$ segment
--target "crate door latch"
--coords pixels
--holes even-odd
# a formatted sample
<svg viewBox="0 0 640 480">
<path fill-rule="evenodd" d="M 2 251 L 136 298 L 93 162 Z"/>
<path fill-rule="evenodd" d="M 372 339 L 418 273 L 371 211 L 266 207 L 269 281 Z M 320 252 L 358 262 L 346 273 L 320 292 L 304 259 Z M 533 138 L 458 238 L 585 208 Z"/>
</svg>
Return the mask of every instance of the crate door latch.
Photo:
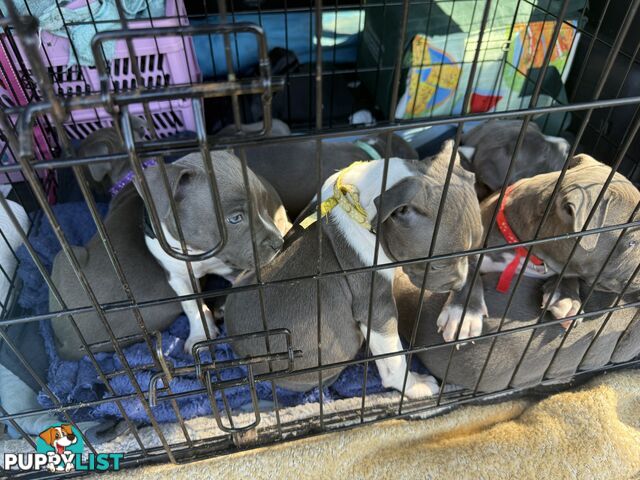
<svg viewBox="0 0 640 480">
<path fill-rule="evenodd" d="M 158 392 L 164 392 L 173 378 L 178 376 L 195 375 L 205 387 L 217 425 L 224 432 L 235 434 L 246 432 L 257 427 L 260 421 L 260 407 L 256 387 L 259 382 L 270 381 L 292 372 L 294 368 L 294 359 L 302 356 L 302 351 L 293 349 L 290 330 L 284 329 L 275 329 L 203 341 L 193 346 L 194 366 L 176 367 L 162 355 L 161 347 L 156 353 L 161 359 L 162 370 L 151 377 L 149 388 L 149 401 L 152 406 L 157 405 L 158 400 L 164 401 L 176 396 L 169 394 L 158 396 Z M 260 339 L 264 340 L 267 353 L 248 357 L 217 360 L 215 356 L 216 346 L 244 341 L 255 341 Z M 249 388 L 254 419 L 248 424 L 239 425 L 234 421 L 227 395 L 230 388 Z M 282 337 L 286 343 L 284 351 L 273 352 L 271 346 L 275 343 L 282 344 Z M 223 371 L 232 369 L 243 374 L 224 379 Z M 223 406 L 225 421 L 219 405 L 220 400 Z M 163 382 L 163 387 L 159 388 L 159 381 Z M 273 366 L 277 361 L 278 369 Z"/>
</svg>

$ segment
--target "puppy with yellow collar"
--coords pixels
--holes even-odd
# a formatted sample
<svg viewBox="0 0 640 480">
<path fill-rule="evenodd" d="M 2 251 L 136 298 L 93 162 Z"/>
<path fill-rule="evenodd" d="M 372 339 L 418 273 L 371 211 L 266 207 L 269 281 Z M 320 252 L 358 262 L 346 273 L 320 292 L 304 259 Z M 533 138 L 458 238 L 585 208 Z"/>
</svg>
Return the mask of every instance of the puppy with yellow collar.
<svg viewBox="0 0 640 480">
<path fill-rule="evenodd" d="M 422 162 L 393 158 L 389 160 L 386 185 L 381 194 L 385 160 L 359 162 L 329 177 L 322 189 L 321 220 L 317 222 L 315 205 L 309 207 L 298 224 L 286 235 L 284 250 L 261 272 L 264 283 L 315 275 L 319 267 L 322 273 L 360 270 L 356 273 L 268 286 L 263 289 L 263 304 L 268 328 L 287 328 L 291 333 L 293 346 L 303 352 L 302 358 L 296 360 L 293 375 L 277 380 L 276 384 L 292 390 L 305 391 L 318 385 L 317 371 L 294 373 L 320 365 L 320 351 L 323 365 L 354 359 L 367 338 L 372 355 L 386 355 L 402 350 L 397 325 L 397 311 L 393 295 L 394 267 L 376 271 L 373 282 L 371 272 L 359 269 L 377 264 L 382 265 L 403 260 L 424 258 L 429 255 L 435 222 L 450 161 L 453 157 L 452 142 L 447 142 L 441 152 L 432 160 Z M 468 250 L 481 234 L 480 212 L 474 189 L 474 176 L 462 168 L 457 157 L 434 249 L 435 255 Z M 230 336 L 263 330 L 260 298 L 257 292 L 250 291 L 230 295 L 227 299 L 225 321 Z M 447 292 L 464 284 L 468 270 L 466 257 L 457 257 L 428 264 L 434 273 L 428 275 L 427 288 Z M 407 364 L 403 354 L 375 360 L 384 386 L 402 391 Z M 434 377 L 408 372 L 405 394 L 412 398 L 434 395 L 439 390 Z M 232 343 L 239 356 L 266 355 L 264 339 L 248 339 Z M 417 286 L 422 283 L 426 263 L 416 263 L 402 268 Z M 343 368 L 337 367 L 323 371 L 323 382 L 326 386 L 336 379 Z M 272 352 L 285 350 L 284 339 L 273 337 L 270 347 Z M 247 275 L 237 282 L 243 285 L 255 283 L 255 276 Z M 321 256 L 318 247 L 318 228 L 323 236 Z M 320 313 L 318 309 L 316 287 L 320 289 Z M 376 256 L 376 234 L 379 238 L 379 248 Z M 262 371 L 260 366 L 254 366 L 255 373 Z M 284 367 L 274 362 L 273 369 Z"/>
</svg>

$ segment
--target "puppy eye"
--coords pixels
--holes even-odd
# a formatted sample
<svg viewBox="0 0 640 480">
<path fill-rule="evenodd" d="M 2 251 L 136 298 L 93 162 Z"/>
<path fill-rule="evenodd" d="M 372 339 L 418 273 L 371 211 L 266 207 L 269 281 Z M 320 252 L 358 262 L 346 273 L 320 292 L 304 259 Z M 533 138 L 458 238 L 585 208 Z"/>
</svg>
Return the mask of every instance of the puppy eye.
<svg viewBox="0 0 640 480">
<path fill-rule="evenodd" d="M 399 208 L 394 211 L 394 215 L 400 215 L 398 216 L 407 215 L 410 211 L 410 207 L 405 205 Z"/>
<path fill-rule="evenodd" d="M 242 213 L 237 213 L 228 217 L 227 218 L 227 222 L 234 225 L 239 223 L 243 221 L 244 218 Z"/>
</svg>

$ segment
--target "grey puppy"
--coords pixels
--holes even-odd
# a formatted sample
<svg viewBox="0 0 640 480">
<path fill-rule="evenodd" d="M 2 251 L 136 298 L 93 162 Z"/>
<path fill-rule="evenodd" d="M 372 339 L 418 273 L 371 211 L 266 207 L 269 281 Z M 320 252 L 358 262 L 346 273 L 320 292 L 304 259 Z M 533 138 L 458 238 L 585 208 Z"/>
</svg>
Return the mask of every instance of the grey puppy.
<svg viewBox="0 0 640 480">
<path fill-rule="evenodd" d="M 480 199 L 484 199 L 491 193 L 500 189 L 504 183 L 507 171 L 523 124 L 522 120 L 490 120 L 477 126 L 462 136 L 460 150 L 464 165 L 476 174 L 477 190 Z M 566 160 L 570 147 L 569 142 L 563 138 L 544 135 L 536 123 L 529 122 L 509 179 L 510 183 L 540 174 L 561 170 Z"/>
<path fill-rule="evenodd" d="M 322 172 L 319 181 L 316 174 L 316 140 L 308 140 L 258 146 L 249 146 L 244 148 L 248 165 L 255 173 L 263 177 L 275 188 L 282 200 L 287 212 L 292 219 L 296 218 L 309 203 L 317 193 L 318 183 L 322 183 L 335 172 L 346 167 L 355 161 L 376 158 L 385 158 L 387 147 L 387 134 L 368 136 L 356 142 L 323 142 L 321 149 Z M 418 154 L 405 140 L 394 134 L 391 138 L 391 156 L 411 160 L 418 160 Z M 271 136 L 285 136 L 290 134 L 289 128 L 281 121 L 273 120 Z M 244 133 L 252 133 L 262 129 L 262 122 L 241 126 Z M 235 127 L 229 126 L 217 133 L 215 137 L 228 137 L 234 135 L 236 131 Z"/>
<path fill-rule="evenodd" d="M 250 197 L 246 194 L 239 160 L 229 152 L 217 151 L 210 154 L 218 184 L 227 233 L 227 242 L 216 257 L 191 263 L 196 280 L 209 273 L 217 273 L 232 280 L 243 270 L 254 267 L 253 253 L 248 216 L 249 201 L 253 203 L 257 214 L 254 223 L 260 265 L 269 262 L 281 248 L 284 234 L 289 225 L 283 206 L 274 190 L 249 171 Z M 145 206 L 130 184 L 114 200 L 105 222 L 107 234 L 113 243 L 135 297 L 139 301 L 194 293 L 189 279 L 186 262 L 175 259 L 163 251 L 145 213 Z M 208 180 L 200 154 L 192 154 L 165 166 L 170 187 L 188 250 L 192 255 L 212 248 L 220 239 Z M 84 247 L 76 248 L 76 255 L 98 298 L 101 303 L 126 299 L 119 280 L 110 264 L 106 251 L 97 235 Z M 161 178 L 160 166 L 147 167 L 144 172 L 163 230 L 172 248 L 179 249 L 177 226 L 170 207 L 170 198 Z M 69 307 L 90 305 L 66 256 L 61 252 L 54 261 L 53 277 Z M 185 347 L 188 352 L 194 343 L 206 338 L 198 304 L 193 300 L 181 302 L 182 309 L 189 317 L 190 331 Z M 53 322 L 62 355 L 75 358 L 84 355 L 79 350 L 79 339 L 72 333 L 68 322 L 62 320 Z M 105 332 L 96 314 L 79 315 L 80 328 L 90 342 L 105 340 Z M 146 315 L 154 329 L 162 329 L 180 313 L 174 305 L 151 308 Z M 108 315 L 117 327 L 113 332 L 119 337 L 139 331 L 131 311 Z M 218 333 L 211 311 L 203 305 L 202 312 L 210 333 L 214 336 Z M 114 143 L 107 131 L 103 145 L 94 140 L 93 145 L 101 149 L 121 150 L 121 146 Z M 60 308 L 52 298 L 50 304 L 52 311 Z M 103 349 L 112 349 L 108 343 Z"/>
<path fill-rule="evenodd" d="M 482 392 L 496 392 L 510 387 L 517 388 L 535 386 L 543 380 L 551 380 L 555 383 L 566 383 L 579 370 L 597 369 L 611 362 L 618 363 L 633 359 L 640 353 L 639 330 L 637 325 L 640 320 L 637 308 L 615 310 L 607 321 L 607 314 L 588 317 L 573 327 L 556 355 L 566 330 L 559 325 L 548 325 L 541 328 L 516 332 L 490 339 L 477 339 L 474 344 L 464 344 L 454 351 L 447 375 L 447 382 L 471 389 L 477 388 Z M 442 343 L 435 321 L 447 298 L 446 294 L 426 292 L 414 344 L 418 346 L 445 345 L 439 348 L 418 353 L 418 357 L 434 376 L 442 380 L 454 346 Z M 524 277 L 519 285 L 500 331 L 507 331 L 536 324 L 541 313 L 542 291 L 542 280 Z M 394 293 L 398 307 L 400 332 L 406 339 L 410 338 L 416 320 L 419 291 L 406 277 L 398 277 L 394 286 Z M 497 332 L 507 306 L 508 296 L 494 290 L 499 277 L 494 273 L 483 275 L 484 293 L 488 307 L 488 316 L 485 320 L 485 333 Z M 613 306 L 618 296 L 612 293 L 595 291 L 584 308 L 585 313 Z M 620 305 L 637 301 L 637 296 L 630 295 L 620 300 Z M 556 319 L 546 313 L 540 325 Z M 581 294 L 586 295 L 588 287 L 581 281 Z M 495 344 L 488 362 L 487 357 L 493 339 Z M 517 364 L 522 357 L 522 365 L 517 369 Z M 530 338 L 532 342 L 524 352 Z M 598 337 L 589 345 L 600 330 Z"/>
<path fill-rule="evenodd" d="M 553 291 L 557 275 L 566 264 L 575 239 L 569 239 L 537 245 L 534 251 L 540 265 L 530 262 L 524 275 L 548 279 L 543 286 L 545 304 L 551 294 L 550 313 L 558 319 L 577 314 L 580 308 L 579 279 L 591 285 L 603 268 L 595 289 L 602 291 L 620 293 L 640 261 L 640 250 L 636 247 L 640 239 L 640 232 L 637 228 L 627 230 L 616 247 L 616 242 L 621 233 L 617 230 L 588 235 L 582 238 L 558 288 Z M 574 157 L 560 188 L 549 216 L 542 229 L 539 238 L 551 237 L 581 231 L 612 169 L 585 154 Z M 553 172 L 518 181 L 511 187 L 503 203 L 504 223 L 499 220 L 491 231 L 489 246 L 505 245 L 504 222 L 518 241 L 532 240 L 560 174 Z M 458 339 L 479 336 L 482 330 L 482 318 L 486 313 L 481 276 L 472 288 L 469 281 L 461 291 L 452 293 L 438 318 L 437 325 L 444 330 L 443 337 L 448 341 L 455 339 L 467 293 L 472 289 L 469 307 L 459 333 Z M 630 218 L 640 200 L 640 192 L 624 177 L 616 172 L 589 224 L 588 229 L 623 224 L 639 217 Z M 497 272 L 504 273 L 511 265 L 518 272 L 525 258 L 512 250 L 487 254 L 481 266 L 481 273 Z M 486 229 L 496 206 L 497 192 L 481 203 L 483 223 Z M 630 292 L 640 289 L 640 281 L 637 277 L 632 280 Z M 507 275 L 506 289 L 510 288 L 510 282 Z"/>
<path fill-rule="evenodd" d="M 104 221 L 105 228 L 115 250 L 134 298 L 139 302 L 172 297 L 175 293 L 167 282 L 165 272 L 146 247 L 143 229 L 143 218 L 144 204 L 132 184 L 115 197 L 111 204 L 109 213 Z M 95 235 L 85 247 L 72 247 L 81 267 L 100 304 L 128 300 L 99 236 Z M 68 308 L 73 308 L 91 305 L 65 255 L 62 251 L 56 257 L 53 265 L 52 278 Z M 52 321 L 58 353 L 62 358 L 76 360 L 87 354 L 81 348 L 81 342 L 67 316 Z M 93 312 L 73 315 L 83 336 L 91 343 L 105 343 L 92 351 L 114 351 L 109 336 L 98 315 Z M 178 303 L 171 303 L 140 309 L 141 315 L 149 332 L 165 330 L 183 311 Z M 132 311 L 106 312 L 107 321 L 117 338 L 124 338 L 136 335 L 135 339 L 121 342 L 122 347 L 139 339 L 141 331 Z M 54 297 L 50 294 L 50 307 L 52 311 L 60 308 Z"/>
<path fill-rule="evenodd" d="M 263 272 L 263 282 L 283 280 L 316 273 L 318 265 L 317 229 L 322 227 L 323 239 L 321 272 L 332 272 L 372 265 L 376 237 L 367 224 L 374 225 L 381 219 L 379 264 L 427 256 L 448 165 L 452 157 L 452 142 L 447 142 L 441 152 L 428 163 L 391 158 L 386 189 L 380 196 L 380 189 L 384 160 L 361 162 L 331 176 L 323 185 L 323 205 L 343 183 L 359 190 L 359 202 L 340 203 L 328 212 L 328 218 L 303 229 L 306 220 L 294 227 L 287 236 L 284 250 Z M 397 313 L 392 294 L 394 268 L 377 272 L 373 295 L 371 330 L 367 328 L 371 273 L 363 273 L 319 279 L 321 305 L 320 338 L 323 364 L 353 359 L 369 333 L 371 352 L 376 355 L 403 350 L 397 332 Z M 293 347 L 303 351 L 303 357 L 295 363 L 295 370 L 318 366 L 316 284 L 312 280 L 268 286 L 263 289 L 267 328 L 287 328 L 292 332 Z M 469 249 L 481 232 L 478 203 L 473 189 L 474 177 L 456 163 L 435 248 L 436 254 Z M 264 330 L 258 293 L 252 291 L 230 295 L 227 300 L 225 322 L 230 335 Z M 446 291 L 464 284 L 468 270 L 466 258 L 455 258 L 433 263 L 438 275 L 430 275 L 429 288 L 435 291 Z M 385 387 L 401 389 L 406 367 L 404 355 L 375 361 Z M 408 378 L 406 394 L 411 398 L 436 393 L 437 385 L 432 378 L 411 373 Z M 292 390 L 305 391 L 317 385 L 318 373 L 307 373 L 278 380 L 277 384 Z M 232 345 L 239 356 L 266 354 L 264 340 L 234 341 Z M 413 264 L 404 268 L 413 281 L 421 282 L 425 266 Z M 324 384 L 331 384 L 343 368 L 332 368 L 323 373 Z M 283 351 L 284 343 L 274 336 L 270 346 L 272 351 Z M 365 211 L 364 219 L 352 213 L 358 203 Z M 240 284 L 255 284 L 255 277 L 248 275 Z M 314 216 L 315 207 L 306 210 Z M 281 364 L 275 361 L 274 368 L 282 368 Z M 262 367 L 254 367 L 257 372 L 264 371 Z"/>
<path fill-rule="evenodd" d="M 217 209 L 221 208 L 228 238 L 221 251 L 207 260 L 190 262 L 194 276 L 199 279 L 208 274 L 221 275 L 232 282 L 241 271 L 255 269 L 252 235 L 254 233 L 258 267 L 269 263 L 283 247 L 283 236 L 289 225 L 286 213 L 274 190 L 266 187 L 264 182 L 249 169 L 247 173 L 249 182 L 249 197 L 245 188 L 240 160 L 229 151 L 212 151 L 210 160 L 213 166 L 222 205 L 218 206 L 212 201 L 209 180 L 200 154 L 190 154 L 167 166 L 166 172 L 189 254 L 204 253 L 220 242 L 221 236 L 215 217 Z M 178 228 L 170 204 L 170 198 L 163 184 L 159 167 L 151 167 L 144 170 L 154 204 L 160 217 L 161 227 L 172 249 L 180 251 Z M 155 233 L 149 226 L 145 230 L 145 240 L 148 248 L 168 274 L 168 282 L 177 294 L 182 296 L 195 293 L 189 279 L 187 263 L 168 255 L 161 247 Z M 190 333 L 185 345 L 186 350 L 191 350 L 193 344 L 206 338 L 205 332 L 196 300 L 182 301 L 182 308 L 189 319 Z M 212 313 L 206 305 L 203 309 L 208 329 L 214 337 L 218 334 Z M 250 225 L 250 203 L 253 204 L 255 214 L 253 232 Z M 136 180 L 136 186 L 140 192 L 141 187 Z"/>
</svg>

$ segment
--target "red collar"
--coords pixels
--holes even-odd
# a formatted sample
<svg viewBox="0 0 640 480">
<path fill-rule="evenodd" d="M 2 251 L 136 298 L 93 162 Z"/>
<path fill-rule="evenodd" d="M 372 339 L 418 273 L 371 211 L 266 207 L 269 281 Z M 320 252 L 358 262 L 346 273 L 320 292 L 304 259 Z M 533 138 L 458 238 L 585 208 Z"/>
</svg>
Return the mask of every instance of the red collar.
<svg viewBox="0 0 640 480">
<path fill-rule="evenodd" d="M 496 289 L 499 292 L 504 293 L 508 291 L 514 276 L 520 263 L 522 258 L 526 257 L 528 251 L 525 247 L 519 246 L 515 248 L 515 254 L 513 260 L 509 263 L 500 276 Z M 519 243 L 520 241 L 510 226 L 505 214 L 505 203 L 514 186 L 512 185 L 506 189 L 497 215 L 496 222 L 499 230 L 508 244 Z M 530 261 L 537 266 L 541 266 L 545 263 L 538 257 L 531 254 Z"/>
</svg>

